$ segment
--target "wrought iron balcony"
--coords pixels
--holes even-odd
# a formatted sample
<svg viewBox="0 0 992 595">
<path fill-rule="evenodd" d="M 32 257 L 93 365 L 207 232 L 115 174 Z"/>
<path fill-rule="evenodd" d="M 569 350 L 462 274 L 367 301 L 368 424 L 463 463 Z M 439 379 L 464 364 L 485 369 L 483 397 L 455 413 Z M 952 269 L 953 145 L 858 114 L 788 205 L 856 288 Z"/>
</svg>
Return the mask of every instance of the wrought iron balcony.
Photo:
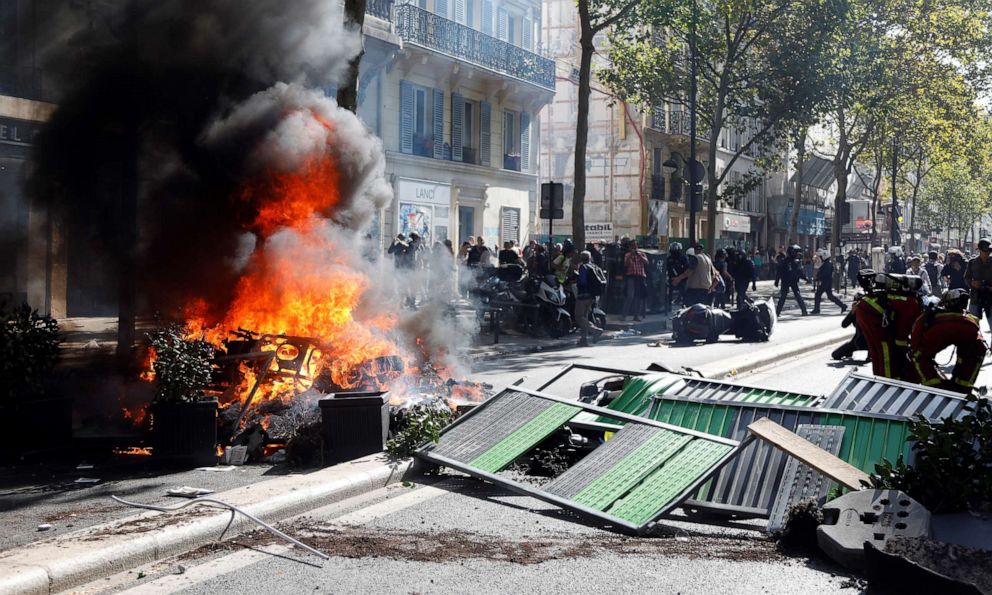
<svg viewBox="0 0 992 595">
<path fill-rule="evenodd" d="M 402 4 L 394 7 L 396 31 L 403 41 L 421 46 L 505 75 L 520 79 L 550 90 L 555 89 L 555 65 L 554 61 L 456 22 L 437 15 L 412 4 Z"/>
<path fill-rule="evenodd" d="M 389 21 L 391 18 L 391 9 L 393 5 L 393 0 L 367 0 L 366 9 L 366 13 L 384 20 Z"/>
<path fill-rule="evenodd" d="M 656 130 L 672 135 L 689 136 L 691 131 L 690 120 L 690 115 L 688 110 L 671 109 L 668 113 L 666 118 L 664 107 L 658 107 L 652 110 L 650 127 Z M 709 134 L 702 119 L 697 119 L 696 139 L 705 141 L 709 141 Z"/>
</svg>

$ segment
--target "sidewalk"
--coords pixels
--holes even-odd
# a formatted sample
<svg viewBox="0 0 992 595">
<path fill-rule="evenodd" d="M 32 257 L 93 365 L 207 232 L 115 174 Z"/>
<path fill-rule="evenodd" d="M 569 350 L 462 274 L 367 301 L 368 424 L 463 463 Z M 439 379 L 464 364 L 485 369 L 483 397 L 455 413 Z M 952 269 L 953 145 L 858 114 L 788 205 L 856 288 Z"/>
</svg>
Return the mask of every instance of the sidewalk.
<svg viewBox="0 0 992 595">
<path fill-rule="evenodd" d="M 215 541 L 222 533 L 231 516 L 229 511 L 194 505 L 178 512 L 162 513 L 150 511 L 139 513 L 106 497 L 104 504 L 129 512 L 129 516 L 23 546 L 0 552 L 0 593 L 49 593 L 58 592 L 142 564 L 186 552 Z M 266 522 L 271 523 L 401 481 L 411 467 L 412 461 L 389 462 L 381 454 L 304 474 L 281 477 L 222 491 L 209 496 L 240 508 Z M 255 524 L 241 515 L 237 515 L 228 534 L 233 535 L 256 528 Z M 136 495 L 126 490 L 114 490 L 115 495 L 141 502 L 150 502 L 152 498 Z M 175 498 L 169 503 L 175 505 L 185 500 Z"/>
</svg>

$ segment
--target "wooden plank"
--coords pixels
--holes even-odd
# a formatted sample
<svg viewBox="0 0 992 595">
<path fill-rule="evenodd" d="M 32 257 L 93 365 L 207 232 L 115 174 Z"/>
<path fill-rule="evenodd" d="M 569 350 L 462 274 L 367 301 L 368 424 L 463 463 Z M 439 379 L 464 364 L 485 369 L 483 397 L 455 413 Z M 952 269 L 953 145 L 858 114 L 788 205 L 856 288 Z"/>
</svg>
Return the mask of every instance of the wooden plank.
<svg viewBox="0 0 992 595">
<path fill-rule="evenodd" d="M 747 427 L 750 433 L 774 446 L 830 478 L 848 489 L 859 490 L 863 488 L 862 481 L 868 482 L 869 477 L 866 473 L 790 431 L 766 417 L 752 423 Z"/>
</svg>

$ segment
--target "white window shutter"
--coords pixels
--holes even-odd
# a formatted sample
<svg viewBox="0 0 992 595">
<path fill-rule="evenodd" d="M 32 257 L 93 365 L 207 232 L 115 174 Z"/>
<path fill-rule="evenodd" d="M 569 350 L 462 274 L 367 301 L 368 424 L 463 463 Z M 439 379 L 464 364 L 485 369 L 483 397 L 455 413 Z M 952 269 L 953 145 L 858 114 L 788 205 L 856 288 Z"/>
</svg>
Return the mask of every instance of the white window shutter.
<svg viewBox="0 0 992 595">
<path fill-rule="evenodd" d="M 481 30 L 484 34 L 491 35 L 493 34 L 493 4 L 492 0 L 482 0 Z"/>
<path fill-rule="evenodd" d="M 530 117 L 529 113 L 524 112 L 520 114 L 520 172 L 530 172 L 530 166 L 529 161 L 530 155 L 530 141 L 531 134 Z"/>
</svg>

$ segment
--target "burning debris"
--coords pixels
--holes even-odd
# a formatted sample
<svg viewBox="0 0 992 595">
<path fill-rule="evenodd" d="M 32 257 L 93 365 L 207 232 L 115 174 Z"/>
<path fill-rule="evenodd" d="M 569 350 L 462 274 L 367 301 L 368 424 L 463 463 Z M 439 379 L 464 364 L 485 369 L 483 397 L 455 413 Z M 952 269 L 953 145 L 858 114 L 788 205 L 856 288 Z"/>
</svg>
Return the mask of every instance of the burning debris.
<svg viewBox="0 0 992 595">
<path fill-rule="evenodd" d="M 392 405 L 403 406 L 434 399 L 453 406 L 481 401 L 486 395 L 482 386 L 451 380 L 462 375 L 457 356 L 471 332 L 445 309 L 447 295 L 431 296 L 417 312 L 399 308 L 405 289 L 417 281 L 370 255 L 382 252 L 369 224 L 392 197 L 381 143 L 352 112 L 340 108 L 321 89 L 339 83 L 349 60 L 361 51 L 359 32 L 346 27 L 340 4 L 303 0 L 288 5 L 272 0 L 202 3 L 185 0 L 168 0 L 151 4 L 134 3 L 104 19 L 68 25 L 80 15 L 67 11 L 51 23 L 61 34 L 51 53 L 53 61 L 72 65 L 58 109 L 38 140 L 33 192 L 69 223 L 90 221 L 93 209 L 114 213 L 96 235 L 122 276 L 133 281 L 134 301 L 146 314 L 187 321 L 190 337 L 201 338 L 216 348 L 216 376 L 209 392 L 221 403 L 221 437 L 226 443 L 263 435 L 266 444 L 291 442 L 298 429 L 311 425 L 317 399 L 325 394 L 358 390 L 388 390 Z M 108 192 L 99 172 L 123 172 L 124 183 Z M 155 351 L 146 352 L 141 379 L 154 381 Z M 127 402 L 124 414 L 138 426 L 144 421 L 145 410 Z M 67 56 L 63 46 L 100 49 Z"/>
</svg>

